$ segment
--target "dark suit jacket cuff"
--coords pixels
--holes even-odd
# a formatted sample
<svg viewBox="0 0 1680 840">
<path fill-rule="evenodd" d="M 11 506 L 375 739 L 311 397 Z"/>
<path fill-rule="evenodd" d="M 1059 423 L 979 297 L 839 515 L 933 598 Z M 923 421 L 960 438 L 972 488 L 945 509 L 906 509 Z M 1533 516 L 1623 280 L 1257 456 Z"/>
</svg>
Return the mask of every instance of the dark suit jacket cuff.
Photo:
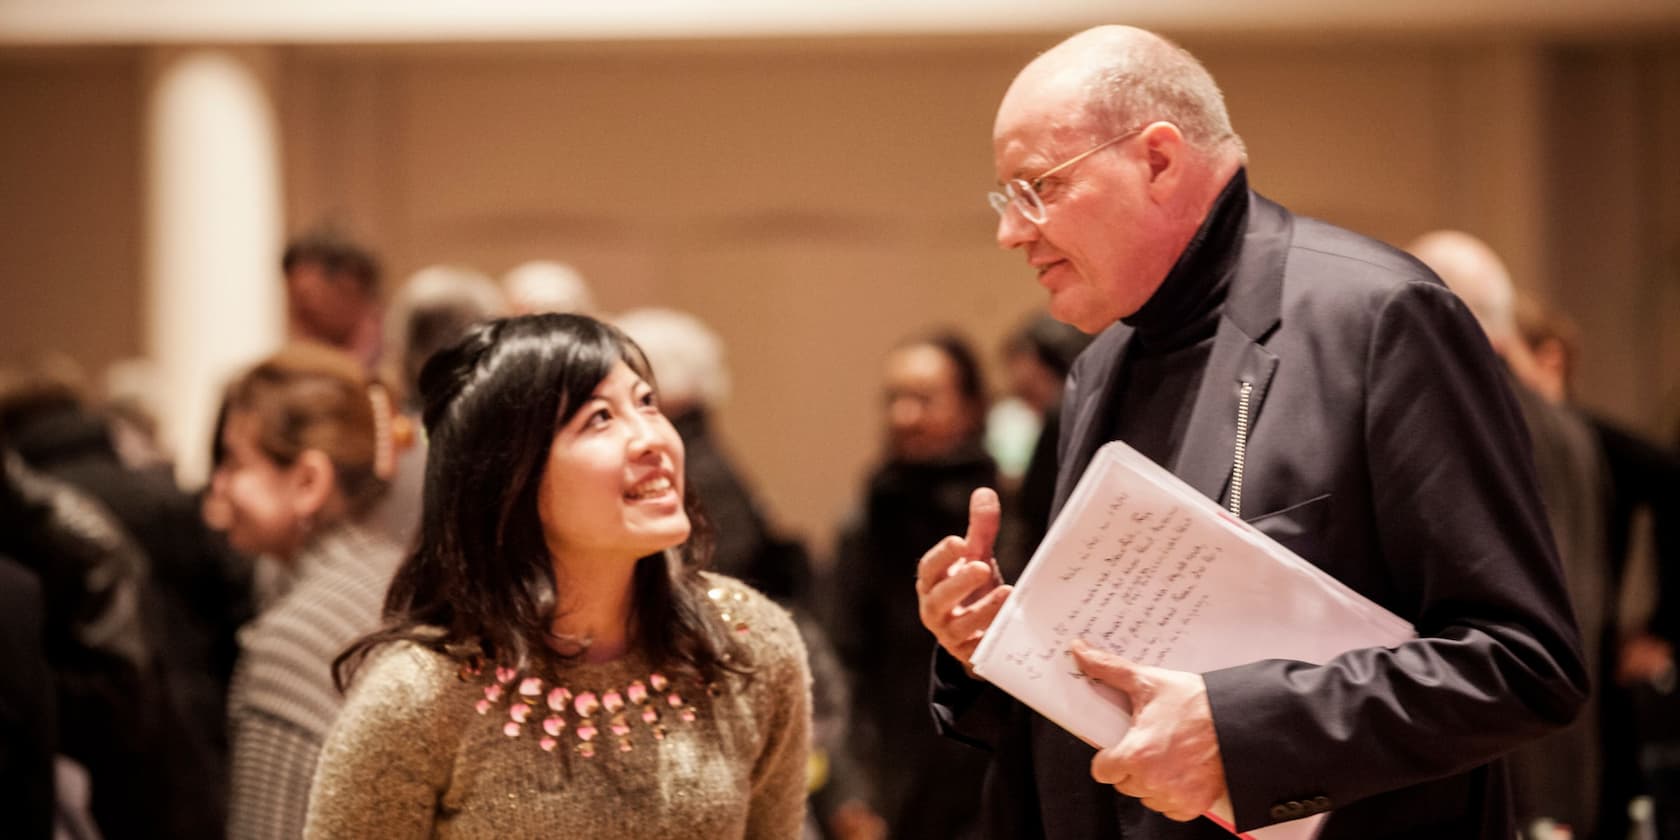
<svg viewBox="0 0 1680 840">
<path fill-rule="evenodd" d="M 1204 673 L 1235 825 L 1242 832 L 1332 809 L 1335 793 L 1330 788 L 1330 780 L 1305 778 L 1302 768 L 1313 767 L 1313 732 L 1302 732 L 1299 720 L 1291 724 L 1293 699 L 1278 688 L 1286 683 L 1285 669 L 1301 664 L 1273 659 Z"/>
<path fill-rule="evenodd" d="M 989 751 L 993 749 L 1004 729 L 1012 700 L 1008 695 L 985 682 L 969 676 L 961 663 L 936 645 L 932 662 L 929 698 L 935 726 L 941 735 Z"/>
</svg>

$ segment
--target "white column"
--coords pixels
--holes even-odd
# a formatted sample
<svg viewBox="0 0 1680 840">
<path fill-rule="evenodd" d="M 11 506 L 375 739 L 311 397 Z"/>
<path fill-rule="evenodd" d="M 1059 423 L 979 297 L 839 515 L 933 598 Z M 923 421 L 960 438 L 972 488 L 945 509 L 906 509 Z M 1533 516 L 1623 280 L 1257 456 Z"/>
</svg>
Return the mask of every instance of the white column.
<svg viewBox="0 0 1680 840">
<path fill-rule="evenodd" d="M 278 266 L 282 235 L 278 134 L 268 80 L 272 58 L 262 50 L 193 49 L 161 51 L 153 62 L 146 99 L 146 348 L 160 369 L 158 402 L 162 435 L 177 457 L 177 476 L 186 486 L 202 482 L 207 474 L 210 435 L 222 385 L 239 369 L 278 347 L 283 338 L 283 295 Z"/>
</svg>

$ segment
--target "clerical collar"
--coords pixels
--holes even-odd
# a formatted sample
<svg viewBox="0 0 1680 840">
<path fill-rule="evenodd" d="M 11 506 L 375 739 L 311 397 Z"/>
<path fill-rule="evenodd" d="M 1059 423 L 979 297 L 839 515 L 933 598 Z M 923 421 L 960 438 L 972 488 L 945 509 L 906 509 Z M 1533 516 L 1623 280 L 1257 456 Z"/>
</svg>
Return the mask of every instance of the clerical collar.
<svg viewBox="0 0 1680 840">
<path fill-rule="evenodd" d="M 1245 224 L 1249 201 L 1245 169 L 1240 167 L 1220 193 L 1208 215 L 1159 288 L 1138 311 L 1121 321 L 1135 330 L 1135 340 L 1145 349 L 1165 351 L 1192 344 L 1212 335 L 1216 329 Z"/>
</svg>

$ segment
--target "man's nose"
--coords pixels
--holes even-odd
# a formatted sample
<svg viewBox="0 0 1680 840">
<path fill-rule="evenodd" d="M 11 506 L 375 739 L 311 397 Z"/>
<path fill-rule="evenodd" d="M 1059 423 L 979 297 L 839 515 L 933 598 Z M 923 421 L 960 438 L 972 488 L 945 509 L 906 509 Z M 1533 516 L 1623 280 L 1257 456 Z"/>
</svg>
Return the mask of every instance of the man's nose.
<svg viewBox="0 0 1680 840">
<path fill-rule="evenodd" d="M 1022 247 L 1037 239 L 1039 232 L 1038 227 L 1022 215 L 1020 211 L 1011 206 L 1005 209 L 999 216 L 996 231 L 996 240 L 1000 248 L 1007 250 Z"/>
</svg>

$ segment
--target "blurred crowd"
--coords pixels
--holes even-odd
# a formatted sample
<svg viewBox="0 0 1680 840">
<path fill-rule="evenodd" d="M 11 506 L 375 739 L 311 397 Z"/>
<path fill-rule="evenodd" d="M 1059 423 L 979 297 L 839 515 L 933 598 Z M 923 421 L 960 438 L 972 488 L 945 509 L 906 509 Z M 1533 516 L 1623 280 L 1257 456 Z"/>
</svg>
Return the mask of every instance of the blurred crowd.
<svg viewBox="0 0 1680 840">
<path fill-rule="evenodd" d="M 102 391 L 62 361 L 0 374 L 0 619 L 0 789 L 20 792 L 5 837 L 299 837 L 316 756 L 341 700 L 329 666 L 349 642 L 377 628 L 387 583 L 416 531 L 428 448 L 414 394 L 424 362 L 481 322 L 511 314 L 576 311 L 609 319 L 643 348 L 657 378 L 662 405 L 687 447 L 687 477 L 717 538 L 712 568 L 751 584 L 792 612 L 809 652 L 814 704 L 808 838 L 963 837 L 978 805 L 985 755 L 935 734 L 926 702 L 930 646 L 910 583 L 921 551 L 967 526 L 969 495 L 977 486 L 1002 487 L 1007 515 L 996 552 L 1006 580 L 1019 576 L 1049 525 L 1063 380 L 1089 337 L 1040 313 L 1028 313 L 998 347 L 980 347 L 956 330 L 935 327 L 905 338 L 879 360 L 881 448 L 827 557 L 814 556 L 811 541 L 788 531 L 732 455 L 717 419 L 731 389 L 725 340 L 694 315 L 660 307 L 601 314 L 583 277 L 562 262 L 530 261 L 497 280 L 467 266 L 429 266 L 388 289 L 372 251 L 330 232 L 298 237 L 282 254 L 290 343 L 227 383 L 211 448 L 213 471 L 206 486 L 180 489 L 148 411 L 143 377 L 106 377 L 127 386 Z M 1571 826 L 1574 837 L 1626 838 L 1632 821 L 1674 820 L 1680 804 L 1680 712 L 1673 652 L 1680 625 L 1680 461 L 1670 441 L 1650 441 L 1576 405 L 1572 386 L 1581 337 L 1565 315 L 1519 294 L 1496 254 L 1469 235 L 1441 231 L 1411 246 L 1476 312 L 1517 391 L 1595 681 L 1594 711 L 1516 757 L 1518 808 L 1523 819 Z"/>
</svg>

